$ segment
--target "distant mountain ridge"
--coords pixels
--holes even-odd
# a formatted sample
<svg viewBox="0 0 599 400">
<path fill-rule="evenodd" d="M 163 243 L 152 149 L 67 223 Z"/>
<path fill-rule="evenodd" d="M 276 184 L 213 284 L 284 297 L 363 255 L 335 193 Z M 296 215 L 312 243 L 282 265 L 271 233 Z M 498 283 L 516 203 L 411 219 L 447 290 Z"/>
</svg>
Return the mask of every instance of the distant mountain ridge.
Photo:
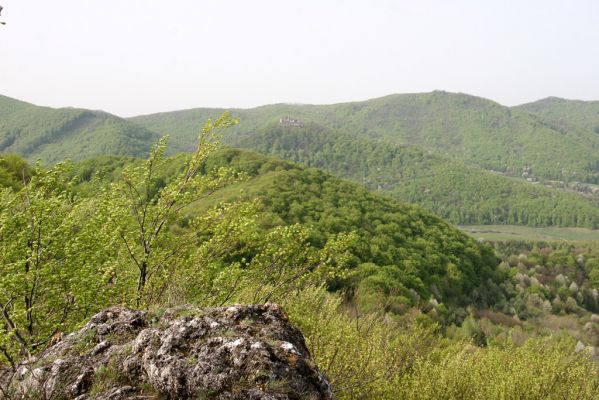
<svg viewBox="0 0 599 400">
<path fill-rule="evenodd" d="M 47 165 L 66 159 L 80 160 L 95 155 L 107 154 L 141 156 L 146 155 L 152 144 L 159 138 L 158 134 L 124 119 L 105 112 L 71 108 L 56 109 L 37 106 L 0 95 L 0 152 L 18 153 L 31 161 L 39 159 Z"/>
<path fill-rule="evenodd" d="M 381 192 L 404 202 L 416 203 L 455 223 L 466 224 L 511 224 L 537 226 L 572 226 L 599 227 L 599 208 L 589 199 L 577 194 L 533 184 L 467 165 L 461 161 L 446 157 L 412 146 L 395 145 L 379 141 L 359 139 L 315 124 L 306 124 L 301 127 L 290 127 L 274 124 L 232 143 L 236 147 L 251 149 L 263 154 L 270 154 L 292 161 L 306 164 L 359 183 L 374 191 Z"/>
<path fill-rule="evenodd" d="M 223 141 L 231 146 L 249 149 L 317 167 L 405 201 L 418 203 L 455 223 L 487 224 L 502 223 L 538 226 L 599 226 L 599 196 L 594 195 L 599 178 L 599 103 L 550 98 L 511 108 L 486 99 L 465 94 L 436 91 L 431 93 L 397 94 L 364 101 L 326 105 L 276 104 L 247 109 L 229 109 L 240 120 L 240 124 L 227 131 Z M 206 118 L 219 116 L 226 109 L 200 108 L 146 115 L 123 119 L 104 112 L 70 108 L 58 109 L 37 106 L 0 96 L 0 152 L 17 152 L 32 161 L 40 158 L 46 165 L 67 158 L 78 160 L 101 154 L 143 156 L 161 135 L 170 133 L 169 153 L 191 152 L 195 147 L 197 135 Z M 293 124 L 280 123 L 284 117 L 297 122 Z"/>
<path fill-rule="evenodd" d="M 430 93 L 392 95 L 366 101 L 328 105 L 302 105 L 278 104 L 246 109 L 231 109 L 232 113 L 239 116 L 242 122 L 229 137 L 251 135 L 255 130 L 277 121 L 283 116 L 288 116 L 309 122 L 314 122 L 356 137 L 384 141 L 395 144 L 419 146 L 488 170 L 495 170 L 519 177 L 524 173 L 543 179 L 599 183 L 599 135 L 584 134 L 578 129 L 564 129 L 552 121 L 546 121 L 542 116 L 530 113 L 519 107 L 509 108 L 487 99 L 464 94 L 435 91 Z M 168 113 L 162 113 L 136 117 L 129 119 L 154 131 L 169 132 L 176 147 L 182 148 L 197 134 L 197 121 L 223 111 L 219 109 L 193 109 Z"/>
<path fill-rule="evenodd" d="M 516 108 L 538 116 L 555 123 L 563 130 L 576 130 L 584 135 L 589 135 L 594 138 L 599 137 L 599 101 L 590 101 L 572 100 L 555 97 L 549 97 L 534 102 L 521 105 Z"/>
</svg>

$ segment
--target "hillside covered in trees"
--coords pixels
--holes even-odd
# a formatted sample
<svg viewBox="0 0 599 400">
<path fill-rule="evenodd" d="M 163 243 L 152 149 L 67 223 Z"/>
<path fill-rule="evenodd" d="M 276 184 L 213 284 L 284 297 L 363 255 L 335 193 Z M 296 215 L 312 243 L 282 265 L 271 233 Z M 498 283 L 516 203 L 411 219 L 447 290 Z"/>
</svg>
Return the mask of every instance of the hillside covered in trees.
<svg viewBox="0 0 599 400">
<path fill-rule="evenodd" d="M 575 193 L 533 184 L 471 166 L 461 161 L 438 155 L 414 146 L 395 145 L 383 142 L 356 138 L 310 123 L 300 127 L 290 127 L 273 124 L 250 135 L 232 142 L 234 146 L 251 149 L 264 154 L 272 154 L 285 159 L 310 165 L 362 184 L 372 190 L 384 193 L 402 201 L 419 204 L 454 223 L 465 224 L 507 224 L 537 226 L 577 226 L 595 228 L 599 226 L 599 210 L 595 201 Z"/>
<path fill-rule="evenodd" d="M 359 138 L 379 140 L 388 143 L 419 146 L 488 170 L 493 170 L 519 177 L 525 172 L 532 176 L 544 179 L 596 182 L 599 175 L 596 165 L 599 158 L 595 150 L 599 145 L 599 137 L 566 129 L 518 107 L 512 108 L 506 107 L 489 100 L 464 94 L 437 91 L 428 93 L 392 95 L 366 101 L 328 105 L 301 105 L 279 104 L 244 110 L 231 110 L 243 121 L 235 130 L 238 135 L 250 135 L 257 129 L 277 121 L 285 115 L 307 122 L 313 122 Z M 221 111 L 212 109 L 194 109 L 136 117 L 130 119 L 152 130 L 171 133 L 174 143 L 179 148 L 186 143 L 193 143 L 194 122 Z"/>
<path fill-rule="evenodd" d="M 213 133 L 235 122 L 222 118 L 206 126 L 195 153 L 165 159 L 166 141 L 159 142 L 147 160 L 103 156 L 72 165 L 63 163 L 48 169 L 27 166 L 18 156 L 3 157 L 0 214 L 1 258 L 8 278 L 1 281 L 5 321 L 0 332 L 0 356 L 5 366 L 42 349 L 59 332 L 68 332 L 99 309 L 115 304 L 159 310 L 185 301 L 208 305 L 276 301 L 284 306 L 293 322 L 304 332 L 308 348 L 331 383 L 337 398 L 442 398 L 439 381 L 459 398 L 476 398 L 468 388 L 478 381 L 486 397 L 498 392 L 514 398 L 542 393 L 544 387 L 553 386 L 561 398 L 593 397 L 598 393 L 595 368 L 587 349 L 573 354 L 577 339 L 592 347 L 592 320 L 595 265 L 592 251 L 565 273 L 563 286 L 538 285 L 523 275 L 535 262 L 562 269 L 562 257 L 539 258 L 536 254 L 500 265 L 490 247 L 479 243 L 421 207 L 403 204 L 317 170 L 244 151 L 218 148 Z M 534 318 L 553 313 L 576 313 L 591 330 L 587 336 L 557 335 L 557 330 L 511 330 L 510 323 L 537 326 Z M 492 384 L 480 381 L 481 368 L 497 377 Z M 73 348 L 83 355 L 91 344 L 83 343 Z M 552 310 L 544 308 L 544 299 L 555 305 Z M 515 380 L 524 380 L 527 385 L 510 385 Z M 439 378 L 433 385 L 430 372 Z M 102 379 L 112 379 L 103 372 Z"/>
<path fill-rule="evenodd" d="M 396 95 L 360 102 L 321 106 L 280 104 L 244 110 L 231 110 L 242 121 L 227 133 L 224 140 L 228 145 L 248 149 L 317 167 L 403 201 L 419 204 L 454 223 L 463 224 L 510 224 L 534 226 L 573 226 L 595 228 L 599 224 L 595 180 L 598 136 L 592 130 L 595 122 L 592 102 L 573 102 L 577 111 L 561 113 L 576 116 L 569 119 L 539 110 L 552 108 L 540 104 L 555 103 L 552 99 L 509 109 L 491 101 L 462 94 L 433 92 L 421 94 Z M 140 156 L 147 151 L 160 132 L 168 132 L 171 137 L 168 154 L 193 151 L 198 121 L 221 112 L 217 109 L 195 109 L 122 119 L 100 112 L 75 109 L 54 109 L 36 106 L 3 97 L 0 109 L 0 150 L 19 154 L 31 161 L 39 159 L 46 165 L 67 158 L 78 160 L 97 154 Z M 285 125 L 280 122 L 287 115 L 300 122 L 294 125 Z"/>
<path fill-rule="evenodd" d="M 116 154 L 142 156 L 148 152 L 152 144 L 159 136 L 142 127 L 105 112 L 71 108 L 56 109 L 36 106 L 0 95 L 0 152 L 9 153 L 17 153 L 33 162 L 40 158 L 46 166 L 66 159 L 79 160 L 93 155 L 108 154 Z"/>
<path fill-rule="evenodd" d="M 259 200 L 258 235 L 265 235 L 267 230 L 277 226 L 302 225 L 310 228 L 309 242 L 322 248 L 331 236 L 351 233 L 357 235 L 350 247 L 352 255 L 346 276 L 335 283 L 341 287 L 351 287 L 365 279 L 375 281 L 381 279 L 393 284 L 376 288 L 381 296 L 394 292 L 400 308 L 412 306 L 435 293 L 450 304 L 488 303 L 487 293 L 481 289 L 492 276 L 496 260 L 489 249 L 479 245 L 468 236 L 419 206 L 404 204 L 370 192 L 356 184 L 341 180 L 314 168 L 309 168 L 240 150 L 226 149 L 216 153 L 206 162 L 209 169 L 226 167 L 243 174 L 246 178 L 215 192 L 201 204 L 189 206 L 183 221 L 203 213 L 222 202 Z M 101 158 L 88 160 L 75 165 L 75 176 L 91 178 L 96 175 L 87 174 L 91 167 L 101 171 L 108 182 L 127 165 L 136 161 L 125 158 Z M 158 182 L 168 182 L 185 164 L 188 156 L 176 156 L 168 161 Z M 92 182 L 84 180 L 75 189 L 86 195 Z"/>
<path fill-rule="evenodd" d="M 599 101 L 589 101 L 571 100 L 554 97 L 538 100 L 538 101 L 521 105 L 516 108 L 550 121 L 556 125 L 563 132 L 574 132 L 580 136 L 582 141 L 596 138 L 599 133 Z"/>
</svg>

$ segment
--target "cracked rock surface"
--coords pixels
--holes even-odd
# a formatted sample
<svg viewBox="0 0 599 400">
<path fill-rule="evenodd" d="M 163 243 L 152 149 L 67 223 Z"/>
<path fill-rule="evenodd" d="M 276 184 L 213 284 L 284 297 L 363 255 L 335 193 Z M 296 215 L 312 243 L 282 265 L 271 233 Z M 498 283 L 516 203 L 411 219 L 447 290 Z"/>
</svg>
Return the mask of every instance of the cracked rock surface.
<svg viewBox="0 0 599 400">
<path fill-rule="evenodd" d="M 63 337 L 61 341 L 45 350 L 37 357 L 20 366 L 15 372 L 4 371 L 2 375 L 3 386 L 8 386 L 8 392 L 13 399 L 41 398 L 46 399 L 315 399 L 332 399 L 330 386 L 313 361 L 307 349 L 301 332 L 292 326 L 282 309 L 277 304 L 267 304 L 204 309 L 188 306 L 169 309 L 160 313 L 150 313 L 118 307 L 112 307 L 97 314 L 79 331 Z"/>
</svg>

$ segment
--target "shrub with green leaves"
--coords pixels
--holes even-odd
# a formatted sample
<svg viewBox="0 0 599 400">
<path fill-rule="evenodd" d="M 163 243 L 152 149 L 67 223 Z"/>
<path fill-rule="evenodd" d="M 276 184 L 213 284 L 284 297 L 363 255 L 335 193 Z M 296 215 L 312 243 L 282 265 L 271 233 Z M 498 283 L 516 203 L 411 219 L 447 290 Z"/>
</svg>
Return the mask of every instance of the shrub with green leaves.
<svg viewBox="0 0 599 400">
<path fill-rule="evenodd" d="M 599 395 L 599 384 L 596 365 L 587 353 L 574 354 L 574 341 L 568 336 L 530 339 L 520 346 L 509 343 L 481 348 L 468 341 L 444 339 L 435 325 L 424 326 L 411 319 L 397 321 L 375 312 L 360 314 L 355 308 L 347 306 L 339 295 L 329 293 L 321 287 L 311 287 L 280 300 L 288 311 L 291 319 L 304 333 L 308 347 L 320 368 L 331 382 L 337 399 L 453 399 L 458 400 L 517 399 L 596 399 Z"/>
</svg>

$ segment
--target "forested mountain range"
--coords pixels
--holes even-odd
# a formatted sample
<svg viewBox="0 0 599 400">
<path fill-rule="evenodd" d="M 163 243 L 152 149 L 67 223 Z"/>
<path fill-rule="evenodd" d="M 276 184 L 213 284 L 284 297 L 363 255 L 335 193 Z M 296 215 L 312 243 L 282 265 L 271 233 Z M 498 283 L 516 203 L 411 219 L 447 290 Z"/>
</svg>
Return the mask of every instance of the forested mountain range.
<svg viewBox="0 0 599 400">
<path fill-rule="evenodd" d="M 255 130 L 287 116 L 306 122 L 314 122 L 356 137 L 396 144 L 417 146 L 482 168 L 520 177 L 524 174 L 528 177 L 559 180 L 572 180 L 597 183 L 599 154 L 596 150 L 599 146 L 599 136 L 573 129 L 566 129 L 553 121 L 526 112 L 524 108 L 509 108 L 489 100 L 464 94 L 436 91 L 429 93 L 392 95 L 367 101 L 326 105 L 306 105 L 278 104 L 243 110 L 231 110 L 242 121 L 231 136 L 240 135 L 251 135 Z M 197 130 L 194 122 L 222 111 L 214 109 L 194 109 L 136 117 L 131 120 L 152 130 L 171 133 L 175 147 L 184 148 L 186 143 L 192 143 Z"/>
<path fill-rule="evenodd" d="M 555 97 L 550 97 L 538 101 L 521 105 L 516 108 L 538 116 L 550 121 L 558 127 L 561 131 L 568 132 L 577 132 L 583 139 L 587 137 L 595 138 L 599 136 L 599 101 L 589 101 L 571 100 Z"/>
<path fill-rule="evenodd" d="M 576 245 L 568 243 L 529 243 L 495 244 L 497 252 L 493 254 L 487 244 L 480 244 L 457 229 L 419 206 L 406 204 L 315 169 L 248 151 L 226 148 L 215 153 L 207 162 L 205 170 L 228 168 L 244 173 L 246 177 L 213 193 L 210 197 L 189 207 L 179 224 L 184 230 L 188 220 L 205 214 L 222 203 L 259 200 L 257 227 L 258 236 L 264 236 L 269 229 L 297 224 L 310 228 L 309 244 L 322 247 L 331 236 L 352 232 L 356 234 L 356 239 L 349 247 L 348 273 L 342 278 L 329 283 L 334 288 L 360 294 L 360 305 L 366 309 L 384 304 L 389 313 L 400 314 L 430 297 L 444 304 L 433 313 L 443 325 L 457 322 L 464 317 L 459 308 L 467 305 L 484 308 L 490 307 L 525 320 L 547 314 L 551 308 L 557 314 L 576 314 L 586 321 L 586 311 L 598 312 L 599 298 L 593 290 L 599 283 L 599 254 L 594 243 Z M 80 178 L 77 187 L 83 197 L 93 196 L 93 187 L 118 179 L 126 166 L 140 161 L 125 157 L 97 157 L 75 164 L 73 174 Z M 189 156 L 181 154 L 170 159 L 155 184 L 159 187 L 168 183 L 183 167 Z M 549 325 L 542 329 L 559 330 L 546 321 L 537 321 L 530 326 Z M 594 341 L 597 334 L 591 331 L 585 341 Z M 496 255 L 500 255 L 504 263 L 498 267 Z M 525 274 L 532 280 L 524 285 Z M 497 335 L 488 330 L 486 335 Z"/>
<path fill-rule="evenodd" d="M 445 325 L 462 322 L 467 315 L 465 307 L 470 306 L 493 309 L 525 320 L 540 316 L 546 317 L 551 312 L 578 315 L 576 332 L 581 331 L 589 317 L 587 312 L 599 310 L 599 299 L 593 290 L 599 281 L 597 268 L 599 257 L 593 244 L 575 247 L 565 242 L 562 247 L 548 247 L 548 243 L 530 244 L 515 243 L 499 250 L 504 263 L 497 268 L 498 259 L 486 244 L 481 244 L 421 207 L 403 203 L 367 190 L 360 185 L 342 180 L 319 170 L 251 152 L 228 148 L 215 152 L 201 169 L 205 172 L 228 168 L 245 176 L 219 189 L 201 201 L 192 203 L 172 226 L 175 235 L 184 235 L 193 221 L 219 209 L 224 204 L 253 203 L 254 220 L 244 239 L 227 252 L 226 263 L 253 259 L 256 249 L 244 247 L 244 242 L 267 237 L 272 230 L 301 226 L 308 235 L 303 245 L 321 248 L 334 236 L 349 234 L 355 235 L 348 245 L 349 257 L 345 259 L 345 272 L 328 282 L 330 288 L 359 294 L 359 306 L 366 310 L 376 309 L 384 303 L 385 311 L 401 316 L 415 306 L 430 310 L 429 317 Z M 93 199 L 111 185 L 120 180 L 132 166 L 142 167 L 142 160 L 130 157 L 100 156 L 75 163 L 66 181 L 74 199 Z M 24 173 L 27 180 L 37 173 L 19 158 L 2 156 L 0 162 L 0 185 L 20 190 Z M 189 158 L 186 153 L 168 159 L 148 184 L 148 193 L 158 193 L 182 172 Z M 531 321 L 529 335 L 543 334 L 543 329 L 556 330 L 549 321 Z M 499 325 L 521 324 L 504 316 L 489 314 L 489 318 Z M 504 330 L 487 327 L 484 334 L 492 338 Z M 584 341 L 594 343 L 594 332 L 584 332 Z M 522 287 L 523 275 L 536 277 Z M 427 299 L 436 299 L 427 307 Z"/>
<path fill-rule="evenodd" d="M 299 127 L 289 127 L 274 124 L 259 130 L 253 135 L 234 140 L 233 146 L 251 149 L 264 154 L 272 154 L 282 158 L 316 167 L 360 183 L 369 188 L 389 195 L 402 201 L 420 204 L 455 223 L 468 224 L 511 224 L 537 226 L 581 226 L 593 228 L 599 226 L 599 209 L 592 200 L 575 193 L 551 188 L 516 179 L 469 165 L 463 161 L 450 158 L 413 146 L 405 146 L 353 137 L 312 123 Z"/>
<path fill-rule="evenodd" d="M 346 396 L 340 383 L 339 398 L 412 398 L 430 379 L 429 370 L 440 376 L 460 371 L 452 381 L 471 384 L 482 368 L 503 382 L 525 381 L 544 389 L 559 381 L 560 398 L 596 398 L 596 367 L 590 358 L 597 346 L 599 257 L 595 244 L 510 243 L 493 248 L 477 241 L 419 205 L 408 205 L 380 193 L 389 182 L 401 190 L 404 178 L 418 182 L 430 175 L 426 187 L 448 171 L 463 171 L 447 180 L 447 185 L 473 181 L 476 173 L 484 173 L 481 183 L 493 176 L 556 195 L 565 192 L 494 174 L 462 161 L 417 147 L 360 139 L 313 122 L 273 123 L 247 135 L 231 134 L 229 140 L 239 145 L 261 147 L 262 151 L 337 170 L 374 190 L 341 179 L 318 169 L 239 149 L 218 148 L 219 136 L 210 135 L 215 127 L 228 127 L 235 123 L 225 116 L 206 124 L 193 154 L 178 154 L 165 159 L 166 138 L 154 144 L 148 158 L 103 155 L 49 167 L 28 165 L 20 156 L 0 154 L 0 216 L 2 264 L 7 272 L 0 292 L 21 300 L 3 315 L 15 324 L 0 332 L 0 363 L 11 365 L 25 353 L 38 351 L 38 343 L 50 342 L 56 331 L 69 331 L 82 324 L 88 314 L 117 303 L 162 310 L 164 304 L 195 303 L 210 305 L 273 301 L 285 307 L 291 321 L 306 333 L 306 342 L 326 374 L 337 382 L 356 382 L 361 391 Z M 470 355 L 478 361 L 462 366 L 464 354 Z M 474 184 L 468 196 L 483 191 Z M 484 396 L 491 397 L 500 390 L 494 387 Z M 371 184 L 384 177 L 380 190 Z M 526 386 L 523 393 L 539 393 Z M 33 261 L 35 270 L 26 267 Z"/>
<path fill-rule="evenodd" d="M 393 292 L 396 296 L 388 302 L 390 307 L 408 307 L 435 293 L 450 304 L 486 303 L 493 290 L 480 291 L 495 272 L 496 260 L 488 247 L 479 245 L 470 237 L 420 206 L 407 204 L 370 192 L 356 184 L 338 178 L 319 170 L 246 151 L 234 149 L 222 149 L 207 162 L 206 171 L 226 167 L 245 173 L 247 178 L 219 190 L 203 201 L 188 208 L 187 214 L 191 219 L 224 202 L 260 200 L 259 229 L 264 230 L 277 226 L 303 225 L 311 228 L 310 243 L 320 247 L 333 235 L 352 232 L 357 233 L 357 239 L 352 246 L 351 274 L 336 284 L 346 287 L 360 282 L 362 286 L 369 286 L 370 296 Z M 97 176 L 91 170 L 100 171 L 108 182 L 119 176 L 123 166 L 138 161 L 128 158 L 91 158 L 75 165 L 74 174 L 83 178 L 80 186 L 85 194 L 87 183 Z M 158 186 L 168 183 L 183 167 L 188 155 L 180 155 L 171 159 L 157 182 Z"/>
<path fill-rule="evenodd" d="M 436 91 L 429 93 L 393 95 L 361 102 L 326 105 L 277 104 L 248 109 L 229 110 L 241 121 L 223 139 L 230 146 L 249 149 L 316 167 L 382 192 L 403 201 L 418 203 L 457 224 L 514 224 L 536 226 L 578 226 L 596 228 L 599 224 L 599 211 L 593 185 L 599 177 L 598 103 L 565 100 L 554 98 L 510 108 L 485 99 L 467 95 Z M 225 110 L 200 108 L 123 119 L 101 112 L 76 109 L 55 109 L 40 107 L 4 97 L 0 100 L 0 151 L 18 153 L 33 161 L 39 158 L 46 165 L 69 157 L 75 161 L 99 154 L 141 156 L 163 133 L 171 136 L 170 154 L 193 151 L 200 122 Z M 280 123 L 284 117 L 298 121 L 294 124 Z"/>
<path fill-rule="evenodd" d="M 46 165 L 67 159 L 80 160 L 94 155 L 107 154 L 117 154 L 139 156 L 146 155 L 151 146 L 160 136 L 143 127 L 116 116 L 100 111 L 71 108 L 56 109 L 36 106 L 0 95 L 0 152 L 17 153 L 32 161 L 39 159 Z"/>
</svg>

